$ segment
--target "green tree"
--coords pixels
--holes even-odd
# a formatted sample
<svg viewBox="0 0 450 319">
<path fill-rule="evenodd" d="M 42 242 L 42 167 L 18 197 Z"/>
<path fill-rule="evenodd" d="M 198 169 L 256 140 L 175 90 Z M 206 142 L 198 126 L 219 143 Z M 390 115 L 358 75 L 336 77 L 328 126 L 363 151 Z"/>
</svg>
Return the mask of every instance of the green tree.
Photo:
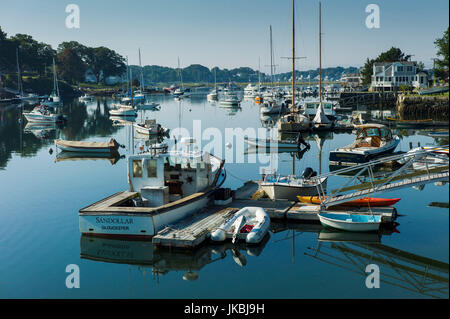
<svg viewBox="0 0 450 319">
<path fill-rule="evenodd" d="M 97 78 L 97 82 L 105 83 L 105 79 L 110 76 L 119 76 L 123 75 L 126 71 L 125 59 L 114 51 L 105 47 L 99 47 L 97 48 L 88 48 L 86 55 L 87 57 L 87 63 L 89 67 Z"/>
<path fill-rule="evenodd" d="M 66 49 L 58 54 L 57 59 L 58 73 L 60 78 L 66 81 L 71 84 L 78 82 L 83 82 L 86 69 L 86 66 L 75 50 L 70 48 L 66 48 Z"/>
<path fill-rule="evenodd" d="M 438 50 L 436 55 L 440 58 L 435 59 L 435 74 L 437 78 L 442 80 L 448 77 L 449 59 L 449 28 L 447 28 L 442 38 L 437 39 L 434 43 Z"/>
</svg>

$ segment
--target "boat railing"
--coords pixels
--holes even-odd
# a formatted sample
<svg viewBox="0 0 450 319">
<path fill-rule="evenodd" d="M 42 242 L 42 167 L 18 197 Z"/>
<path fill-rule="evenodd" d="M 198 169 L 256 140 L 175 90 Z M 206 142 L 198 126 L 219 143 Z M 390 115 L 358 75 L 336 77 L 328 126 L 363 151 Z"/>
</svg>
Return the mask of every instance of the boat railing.
<svg viewBox="0 0 450 319">
<path fill-rule="evenodd" d="M 319 175 L 312 178 L 316 180 L 316 186 L 322 206 L 336 205 L 351 200 L 363 197 L 370 194 L 392 190 L 396 188 L 407 187 L 442 180 L 448 180 L 449 163 L 448 156 L 439 153 L 448 152 L 448 146 L 434 148 L 420 149 L 415 151 L 386 157 L 350 167 Z M 326 190 L 320 182 L 322 178 L 344 175 L 354 171 L 355 173 L 351 178 L 337 189 L 332 191 L 331 194 L 326 196 Z M 394 161 L 402 166 L 385 178 L 380 180 L 375 178 L 374 170 L 376 166 Z M 424 168 L 416 169 L 411 172 L 410 169 L 414 164 L 426 157 L 432 157 L 437 158 L 441 161 L 434 163 L 424 162 Z M 369 176 L 369 182 L 359 184 L 350 186 L 352 182 L 357 181 L 360 176 L 365 173 Z M 351 193 L 343 194 L 348 191 L 352 191 Z"/>
</svg>

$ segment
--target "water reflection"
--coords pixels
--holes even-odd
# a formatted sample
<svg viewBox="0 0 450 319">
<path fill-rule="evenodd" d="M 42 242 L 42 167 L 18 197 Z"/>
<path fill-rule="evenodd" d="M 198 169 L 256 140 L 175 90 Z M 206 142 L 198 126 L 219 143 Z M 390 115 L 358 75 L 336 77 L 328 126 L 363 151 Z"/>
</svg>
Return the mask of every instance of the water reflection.
<svg viewBox="0 0 450 319">
<path fill-rule="evenodd" d="M 229 256 L 233 259 L 235 263 L 242 267 L 246 266 L 248 262 L 251 262 L 251 258 L 260 256 L 270 238 L 268 233 L 259 245 L 249 245 L 241 241 L 234 244 L 230 242 L 226 242 L 219 244 L 205 244 L 194 250 L 182 251 L 155 248 L 151 241 L 143 241 L 123 240 L 84 236 L 82 235 L 80 241 L 80 257 L 94 261 L 133 265 L 143 269 L 150 269 L 154 275 L 165 275 L 171 272 L 183 271 L 182 280 L 198 280 L 200 271 L 207 265 L 223 260 Z"/>
<path fill-rule="evenodd" d="M 76 100 L 69 101 L 62 106 L 58 108 L 57 112 L 67 115 L 68 120 L 66 126 L 45 125 L 39 124 L 39 125 L 28 123 L 22 118 L 22 111 L 27 108 L 32 108 L 33 105 L 8 105 L 0 107 L 0 169 L 5 168 L 13 153 L 17 153 L 24 157 L 33 157 L 43 148 L 53 144 L 53 139 L 60 138 L 71 140 L 83 140 L 94 136 L 109 137 L 119 130 L 109 118 L 108 108 L 109 110 L 107 99 L 94 101 L 90 103 L 81 103 Z"/>
</svg>

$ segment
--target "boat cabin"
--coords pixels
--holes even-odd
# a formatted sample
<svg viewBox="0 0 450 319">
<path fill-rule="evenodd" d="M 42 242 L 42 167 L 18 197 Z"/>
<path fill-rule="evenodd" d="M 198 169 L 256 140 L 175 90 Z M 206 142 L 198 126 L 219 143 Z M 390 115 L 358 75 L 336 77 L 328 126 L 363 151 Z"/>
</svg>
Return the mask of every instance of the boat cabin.
<svg viewBox="0 0 450 319">
<path fill-rule="evenodd" d="M 152 207 L 158 207 L 178 200 L 196 193 L 207 191 L 214 184 L 220 163 L 217 159 L 208 153 L 189 153 L 176 151 L 159 154 L 142 154 L 129 156 L 128 161 L 128 175 L 130 191 L 140 193 L 142 198 L 143 206 Z"/>
<path fill-rule="evenodd" d="M 315 116 L 317 112 L 317 108 L 319 107 L 319 101 L 307 101 L 306 103 L 305 101 L 303 108 L 304 114 L 310 117 L 314 117 Z M 334 116 L 335 114 L 334 108 L 335 104 L 335 103 L 332 102 L 322 101 L 323 108 L 327 116 Z"/>
<path fill-rule="evenodd" d="M 383 125 L 379 124 L 365 124 L 357 126 L 357 137 L 354 146 L 355 148 L 364 147 L 378 147 L 382 146 L 383 142 L 392 140 L 392 134 L 389 128 Z"/>
</svg>

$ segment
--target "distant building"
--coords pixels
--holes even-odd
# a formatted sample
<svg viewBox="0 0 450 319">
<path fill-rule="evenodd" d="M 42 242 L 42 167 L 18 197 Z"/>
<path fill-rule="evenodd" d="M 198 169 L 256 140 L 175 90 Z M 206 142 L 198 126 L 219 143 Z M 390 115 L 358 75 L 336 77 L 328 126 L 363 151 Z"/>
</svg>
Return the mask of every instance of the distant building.
<svg viewBox="0 0 450 319">
<path fill-rule="evenodd" d="M 360 86 L 362 82 L 361 77 L 359 73 L 353 73 L 349 74 L 343 74 L 340 80 L 340 83 L 341 81 L 343 87 L 355 88 L 356 87 Z"/>
<path fill-rule="evenodd" d="M 406 86 L 410 88 L 427 88 L 429 85 L 429 77 L 428 73 L 419 69 L 416 61 L 399 61 L 397 62 L 390 62 L 374 63 L 371 87 L 373 91 L 397 91 L 400 86 Z"/>
</svg>

